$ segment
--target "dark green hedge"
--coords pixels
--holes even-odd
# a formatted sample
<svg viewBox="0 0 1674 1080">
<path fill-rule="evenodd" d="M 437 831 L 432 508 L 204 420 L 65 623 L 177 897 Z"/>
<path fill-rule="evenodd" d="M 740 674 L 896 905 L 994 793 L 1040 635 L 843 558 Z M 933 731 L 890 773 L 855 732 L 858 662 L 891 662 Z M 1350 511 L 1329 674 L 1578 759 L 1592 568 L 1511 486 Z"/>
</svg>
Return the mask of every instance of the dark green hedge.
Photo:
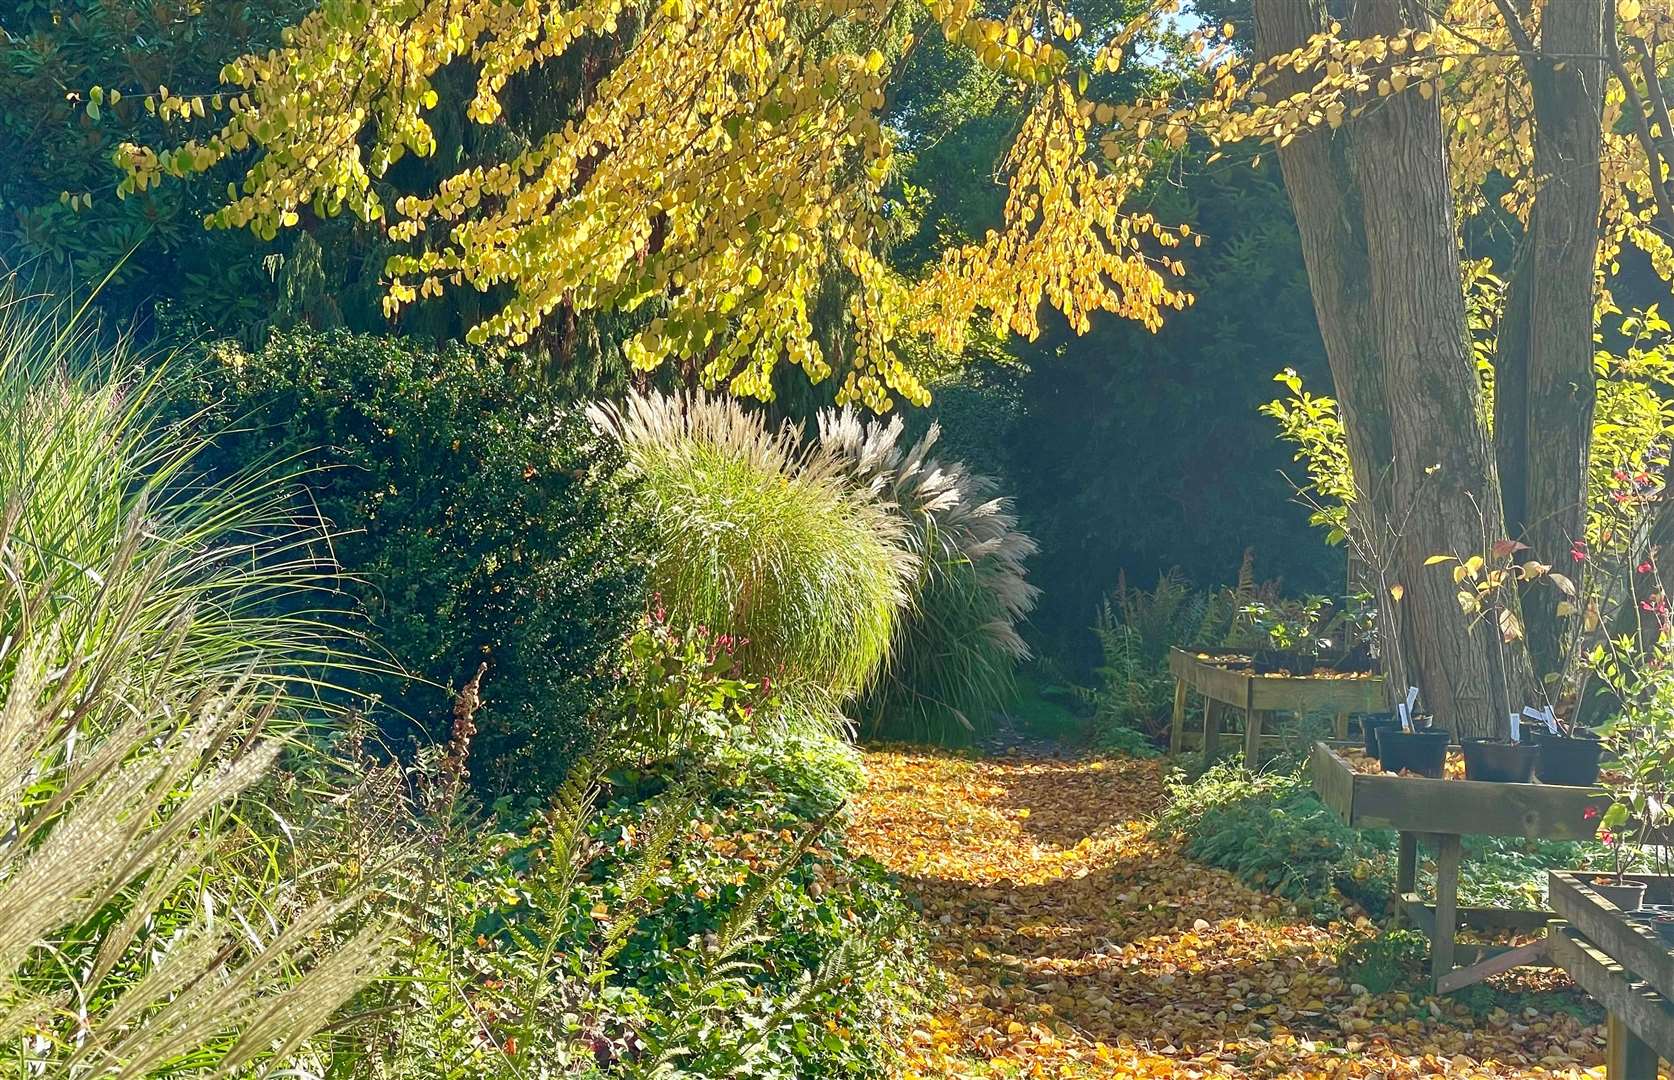
<svg viewBox="0 0 1674 1080">
<path fill-rule="evenodd" d="M 208 347 L 188 382 L 187 409 L 208 409 L 207 422 L 224 430 L 217 440 L 213 470 L 268 465 L 304 473 L 306 500 L 335 530 L 334 553 L 345 574 L 344 593 L 330 617 L 364 632 L 412 675 L 350 676 L 358 690 L 383 696 L 385 727 L 396 745 L 409 747 L 447 738 L 452 694 L 484 660 L 489 666 L 471 771 L 484 797 L 539 794 L 554 785 L 591 737 L 591 715 L 610 683 L 610 654 L 645 610 L 647 531 L 613 445 L 598 437 L 577 410 L 524 377 L 504 354 L 450 347 L 436 350 L 403 340 L 336 332 L 279 332 L 254 355 L 227 343 Z"/>
</svg>

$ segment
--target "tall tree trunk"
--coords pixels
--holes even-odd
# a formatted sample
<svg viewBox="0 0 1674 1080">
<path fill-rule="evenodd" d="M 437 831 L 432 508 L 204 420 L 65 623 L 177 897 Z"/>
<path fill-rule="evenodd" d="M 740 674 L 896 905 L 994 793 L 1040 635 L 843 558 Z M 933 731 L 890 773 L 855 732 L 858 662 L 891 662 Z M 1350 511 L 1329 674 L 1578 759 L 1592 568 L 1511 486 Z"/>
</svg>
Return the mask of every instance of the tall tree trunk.
<svg viewBox="0 0 1674 1080">
<path fill-rule="evenodd" d="M 1346 160 L 1345 141 L 1327 129 L 1300 135 L 1278 153 L 1282 175 L 1293 205 L 1310 207 L 1310 213 L 1295 213 L 1314 306 L 1345 427 L 1356 498 L 1350 509 L 1350 537 L 1364 581 L 1379 607 L 1383 666 L 1392 689 L 1408 685 L 1406 627 L 1389 589 L 1394 585 L 1390 487 L 1393 462 L 1389 412 L 1384 401 L 1382 364 L 1372 331 L 1370 278 L 1357 191 Z M 1257 55 L 1268 57 L 1300 47 L 1321 28 L 1320 14 L 1305 0 L 1254 0 Z M 1283 90 L 1288 93 L 1306 89 L 1299 75 L 1288 75 Z"/>
<path fill-rule="evenodd" d="M 1592 331 L 1601 198 L 1600 164 L 1605 42 L 1605 0 L 1566 0 L 1544 5 L 1537 52 L 1525 39 L 1523 62 L 1533 88 L 1535 197 L 1512 273 L 1496 359 L 1495 436 L 1508 533 L 1529 545 L 1532 558 L 1560 568 L 1580 589 L 1587 564 L 1570 559 L 1573 544 L 1584 537 L 1590 442 L 1596 394 Z M 1542 579 L 1526 589 L 1522 598 L 1533 670 L 1544 682 L 1557 682 L 1574 653 L 1576 621 L 1556 614 L 1563 595 Z"/>
<path fill-rule="evenodd" d="M 1323 132 L 1296 139 L 1280 153 L 1316 300 L 1316 310 L 1350 429 L 1380 420 L 1387 425 L 1388 495 L 1372 504 L 1377 534 L 1390 538 L 1392 576 L 1405 592 L 1400 604 L 1404 667 L 1442 723 L 1463 735 L 1489 734 L 1502 730 L 1508 710 L 1526 701 L 1532 677 L 1521 641 L 1505 642 L 1495 624 L 1462 618 L 1450 576 L 1423 563 L 1432 554 L 1466 555 L 1484 552 L 1502 530 L 1500 494 L 1469 345 L 1438 99 L 1414 88 L 1383 98 L 1333 136 Z M 1319 15 L 1308 0 L 1255 0 L 1258 46 L 1268 52 L 1292 48 L 1319 27 Z M 1429 24 L 1423 9 L 1400 0 L 1358 0 L 1351 32 L 1366 37 Z M 1323 191 L 1320 142 L 1341 142 L 1347 167 L 1335 166 L 1338 195 Z M 1358 444 L 1384 439 L 1363 431 L 1350 442 L 1351 459 Z M 1322 244 L 1335 236 L 1337 258 L 1320 258 Z"/>
</svg>

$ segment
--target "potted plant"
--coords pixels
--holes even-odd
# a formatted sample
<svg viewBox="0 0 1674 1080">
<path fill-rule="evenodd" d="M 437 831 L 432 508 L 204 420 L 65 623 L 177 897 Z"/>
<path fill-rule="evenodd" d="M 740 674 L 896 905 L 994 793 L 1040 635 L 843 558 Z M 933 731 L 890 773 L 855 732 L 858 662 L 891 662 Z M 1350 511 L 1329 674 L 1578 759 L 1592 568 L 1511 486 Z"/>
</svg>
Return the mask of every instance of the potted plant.
<svg viewBox="0 0 1674 1080">
<path fill-rule="evenodd" d="M 1376 651 L 1378 610 L 1370 593 L 1362 592 L 1346 597 L 1327 630 L 1338 630 L 1346 643 L 1344 653 L 1332 663 L 1332 669 L 1340 673 L 1369 674 L 1376 670 Z"/>
<path fill-rule="evenodd" d="M 1466 780 L 1507 783 L 1528 783 L 1532 781 L 1541 755 L 1541 748 L 1534 743 L 1516 742 L 1509 739 L 1469 738 L 1461 740 Z"/>
<path fill-rule="evenodd" d="M 1590 888 L 1623 912 L 1631 913 L 1641 910 L 1647 886 L 1646 881 L 1629 879 L 1627 873 L 1637 859 L 1639 852 L 1637 845 L 1630 849 L 1627 836 L 1622 830 L 1631 822 L 1622 804 L 1613 802 L 1605 812 L 1597 837 L 1611 853 L 1611 866 L 1593 876 L 1588 883 Z M 1598 811 L 1590 806 L 1585 814 L 1590 820 L 1598 817 Z"/>
<path fill-rule="evenodd" d="M 1240 608 L 1240 615 L 1257 634 L 1265 639 L 1265 647 L 1257 649 L 1252 657 L 1252 668 L 1258 674 L 1286 673 L 1303 677 L 1315 671 L 1319 651 L 1330 644 L 1321 640 L 1320 629 L 1329 608 L 1328 597 L 1310 596 L 1299 600 L 1288 600 L 1270 604 L 1259 601 L 1247 603 Z"/>
<path fill-rule="evenodd" d="M 1559 730 L 1555 732 L 1541 725 L 1531 724 L 1525 729 L 1524 741 L 1538 749 L 1535 773 L 1542 784 L 1592 786 L 1598 782 L 1604 745 L 1597 735 L 1560 717 L 1555 719 Z"/>
<path fill-rule="evenodd" d="M 1433 727 L 1433 718 L 1428 716 L 1413 716 L 1413 730 L 1407 731 L 1398 726 L 1379 729 L 1377 735 L 1380 762 L 1385 772 L 1396 773 L 1408 771 L 1427 777 L 1440 779 L 1444 776 L 1447 750 L 1451 742 L 1451 735 L 1446 729 Z"/>
<path fill-rule="evenodd" d="M 1664 842 L 1658 834 L 1667 825 L 1670 777 L 1674 775 L 1674 667 L 1670 667 L 1671 651 L 1668 642 L 1660 642 L 1649 655 L 1636 651 L 1630 638 L 1600 645 L 1591 656 L 1593 667 L 1621 703 L 1620 711 L 1602 726 L 1597 744 L 1611 755 L 1611 767 L 1598 781 L 1611 801 L 1599 820 L 1598 838 L 1613 852 L 1610 873 L 1594 879 L 1591 886 L 1624 911 L 1638 911 L 1646 884 L 1624 876 L 1634 863 L 1643 857 L 1648 841 Z M 1543 747 L 1553 740 L 1544 735 Z"/>
</svg>

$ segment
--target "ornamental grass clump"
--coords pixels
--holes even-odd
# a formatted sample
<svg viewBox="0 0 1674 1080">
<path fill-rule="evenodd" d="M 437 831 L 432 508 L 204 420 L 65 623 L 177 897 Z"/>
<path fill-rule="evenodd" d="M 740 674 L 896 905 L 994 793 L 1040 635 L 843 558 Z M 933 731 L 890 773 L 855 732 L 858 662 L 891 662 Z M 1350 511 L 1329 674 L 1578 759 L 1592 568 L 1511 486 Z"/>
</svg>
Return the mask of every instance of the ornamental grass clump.
<svg viewBox="0 0 1674 1080">
<path fill-rule="evenodd" d="M 266 812 L 254 795 L 268 782 L 310 687 L 342 656 L 306 616 L 308 588 L 320 586 L 313 537 L 286 526 L 278 480 L 255 477 L 223 488 L 201 489 L 191 477 L 195 439 L 158 427 L 153 405 L 167 374 L 149 373 L 75 316 L 0 294 L 0 744 L 0 1059 L 30 1077 L 229 1075 L 318 1057 L 310 1042 L 342 1004 L 381 970 L 389 951 L 391 923 L 369 899 L 377 868 L 288 868 L 276 839 L 251 824 Z"/>
<path fill-rule="evenodd" d="M 732 400 L 702 394 L 650 395 L 635 393 L 619 406 L 598 404 L 589 412 L 597 425 L 620 440 L 631 468 L 642 476 L 655 515 L 656 549 L 651 581 L 671 623 L 727 632 L 738 640 L 735 655 L 749 674 L 772 678 L 783 692 L 848 698 L 870 687 L 885 663 L 918 576 L 918 564 L 900 515 L 871 489 L 855 484 L 846 458 L 832 450 L 803 442 L 799 429 L 787 424 L 774 429 Z"/>
<path fill-rule="evenodd" d="M 1031 655 L 1017 627 L 1035 605 L 1039 590 L 1027 582 L 1025 560 L 1036 551 L 1035 542 L 1018 528 L 1017 520 L 991 478 L 973 472 L 962 463 L 932 456 L 941 433 L 938 424 L 909 446 L 904 444 L 902 419 L 866 419 L 853 409 L 823 411 L 819 418 L 820 446 L 843 460 L 854 483 L 894 508 L 917 566 L 913 606 L 896 625 L 889 666 L 854 706 L 867 730 L 941 742 L 964 742 L 990 731 L 994 712 L 1015 696 L 1014 666 Z"/>
</svg>

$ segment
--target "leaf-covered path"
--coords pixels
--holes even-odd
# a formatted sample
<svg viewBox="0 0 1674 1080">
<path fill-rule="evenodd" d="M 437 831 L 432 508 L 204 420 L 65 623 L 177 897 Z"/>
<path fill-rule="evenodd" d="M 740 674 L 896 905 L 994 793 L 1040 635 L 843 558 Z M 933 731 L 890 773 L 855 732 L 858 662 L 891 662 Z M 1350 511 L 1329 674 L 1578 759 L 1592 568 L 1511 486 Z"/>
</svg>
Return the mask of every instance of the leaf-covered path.
<svg viewBox="0 0 1674 1080">
<path fill-rule="evenodd" d="M 1354 928 L 1313 926 L 1279 901 L 1245 887 L 1228 874 L 1191 863 L 1172 845 L 1147 836 L 1146 821 L 1163 797 L 1158 764 L 1127 759 L 967 758 L 917 750 L 883 749 L 868 752 L 869 787 L 856 804 L 855 841 L 894 871 L 922 901 L 933 936 L 934 959 L 948 982 L 946 1003 L 913 1037 L 909 1051 L 917 1077 L 1430 1077 L 1601 1076 L 1603 1032 L 1560 1010 L 1551 1015 L 1496 1009 L 1476 1018 L 1455 1002 L 1395 993 L 1373 997 L 1339 977 L 1336 946 Z"/>
</svg>

